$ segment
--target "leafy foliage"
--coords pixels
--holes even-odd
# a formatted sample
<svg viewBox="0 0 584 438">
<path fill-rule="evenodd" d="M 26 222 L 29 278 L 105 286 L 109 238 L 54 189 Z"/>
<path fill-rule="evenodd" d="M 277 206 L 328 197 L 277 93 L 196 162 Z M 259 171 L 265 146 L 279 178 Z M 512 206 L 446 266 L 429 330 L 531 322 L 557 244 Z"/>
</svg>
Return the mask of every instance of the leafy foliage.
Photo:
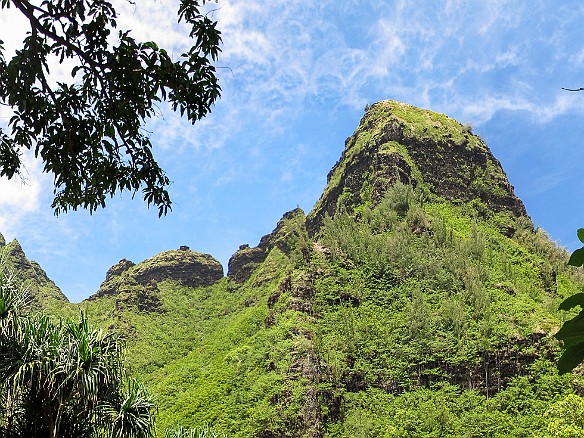
<svg viewBox="0 0 584 438">
<path fill-rule="evenodd" d="M 22 167 L 21 156 L 25 149 L 31 150 L 44 161 L 44 171 L 54 174 L 55 196 L 52 206 L 57 213 L 80 207 L 93 211 L 104 206 L 107 195 L 113 196 L 118 190 L 143 191 L 145 201 L 158 207 L 160 215 L 165 214 L 172 205 L 166 188 L 170 183 L 168 178 L 153 157 L 151 143 L 143 128 L 145 120 L 154 116 L 157 103 L 164 100 L 193 123 L 206 115 L 221 92 L 211 61 L 216 60 L 219 52 L 220 34 L 214 22 L 200 10 L 205 0 L 181 0 L 177 18 L 189 25 L 193 46 L 176 61 L 153 41 L 139 42 L 132 37 L 129 30 L 118 29 L 115 9 L 108 0 L 85 0 L 72 2 L 56 0 L 44 0 L 38 4 L 23 0 L 1 0 L 0 9 L 15 8 L 29 21 L 30 29 L 21 47 L 11 60 L 6 60 L 0 43 L 0 103 L 12 107 L 14 113 L 9 123 L 10 133 L 0 129 L 0 175 L 11 178 L 20 173 Z M 70 83 L 51 76 L 49 69 L 52 62 L 73 64 Z M 115 34 L 118 43 L 111 44 Z"/>
<path fill-rule="evenodd" d="M 116 335 L 91 328 L 83 313 L 78 321 L 66 320 L 55 323 L 51 322 L 48 316 L 41 314 L 22 314 L 21 294 L 13 276 L 2 267 L 0 271 L 0 307 L 4 310 L 0 316 L 0 406 L 0 430 L 3 436 L 49 437 L 54 438 L 64 436 L 87 437 L 99 436 L 118 437 L 147 437 L 151 435 L 153 405 L 144 387 L 133 380 L 129 380 L 127 389 L 122 388 L 125 378 L 122 356 L 122 343 Z"/>
<path fill-rule="evenodd" d="M 320 236 L 308 237 L 302 215 L 286 221 L 279 242 L 243 285 L 222 280 L 210 287 L 191 289 L 168 282 L 157 284 L 163 311 L 147 313 L 118 305 L 122 297 L 105 297 L 85 304 L 90 319 L 106 326 L 113 325 L 132 340 L 129 345 L 132 370 L 141 374 L 159 401 L 158 431 L 211 427 L 212 432 L 232 436 L 314 436 L 335 437 L 384 436 L 552 436 L 579 424 L 570 416 L 558 421 L 557 408 L 570 395 L 579 403 L 582 384 L 580 376 L 559 376 L 555 367 L 558 344 L 549 334 L 561 324 L 556 305 L 580 287 L 583 281 L 564 265 L 568 255 L 556 248 L 543 231 L 534 229 L 529 220 L 488 212 L 480 205 L 455 205 L 408 186 L 397 184 L 374 206 L 360 206 L 357 213 L 345 211 L 325 220 Z M 511 227 L 516 231 L 511 238 L 500 232 Z"/>
<path fill-rule="evenodd" d="M 558 363 L 558 368 L 561 373 L 565 373 L 571 371 L 584 361 L 584 293 L 578 293 L 568 298 L 560 304 L 559 310 L 568 311 L 578 306 L 581 307 L 580 313 L 573 318 L 565 322 L 562 327 L 555 336 L 564 343 L 565 350 L 562 355 Z M 574 251 L 570 257 L 568 263 L 569 265 L 579 267 L 584 265 L 584 247 Z M 584 244 L 584 229 L 580 228 L 577 232 L 579 240 Z"/>
</svg>

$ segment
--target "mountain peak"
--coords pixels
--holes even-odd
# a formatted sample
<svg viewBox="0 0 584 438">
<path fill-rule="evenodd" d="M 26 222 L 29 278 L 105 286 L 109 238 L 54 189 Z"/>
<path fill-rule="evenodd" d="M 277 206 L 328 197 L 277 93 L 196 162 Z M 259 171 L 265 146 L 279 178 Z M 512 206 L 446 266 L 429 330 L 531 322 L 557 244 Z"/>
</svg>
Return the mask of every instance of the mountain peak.
<svg viewBox="0 0 584 438">
<path fill-rule="evenodd" d="M 35 307 L 41 307 L 49 301 L 64 303 L 68 301 L 63 293 L 47 275 L 37 262 L 28 259 L 19 242 L 15 239 L 6 245 L 4 238 L 0 233 L 0 247 L 6 260 L 8 267 L 16 272 L 21 280 L 25 281 L 25 283 L 30 292 Z"/>
<path fill-rule="evenodd" d="M 318 230 L 326 214 L 333 216 L 339 208 L 353 210 L 361 204 L 377 204 L 387 189 L 397 181 L 415 186 L 424 186 L 430 194 L 449 200 L 467 202 L 478 199 L 494 212 L 507 211 L 516 217 L 527 216 L 523 203 L 516 195 L 500 164 L 480 137 L 472 133 L 472 128 L 445 115 L 388 99 L 371 105 L 353 135 L 347 139 L 342 156 L 328 175 L 326 189 L 308 217 L 308 228 L 312 233 Z"/>
<path fill-rule="evenodd" d="M 156 285 L 162 281 L 169 280 L 185 286 L 192 287 L 209 286 L 223 278 L 223 269 L 220 263 L 210 255 L 192 251 L 187 246 L 182 246 L 177 250 L 164 251 L 137 264 L 125 259 L 121 260 L 107 271 L 106 278 L 97 292 L 87 299 L 93 300 L 99 297 L 109 295 L 117 295 L 122 290 L 128 289 L 129 285 L 136 286 L 142 293 L 146 287 L 148 293 L 156 289 Z"/>
</svg>

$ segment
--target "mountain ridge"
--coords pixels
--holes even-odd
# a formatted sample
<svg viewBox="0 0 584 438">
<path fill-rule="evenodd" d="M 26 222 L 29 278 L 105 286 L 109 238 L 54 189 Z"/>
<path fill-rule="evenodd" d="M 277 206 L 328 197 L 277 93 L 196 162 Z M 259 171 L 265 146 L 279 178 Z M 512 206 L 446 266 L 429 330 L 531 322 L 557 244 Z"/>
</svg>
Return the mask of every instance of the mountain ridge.
<svg viewBox="0 0 584 438">
<path fill-rule="evenodd" d="M 558 376 L 554 366 L 559 347 L 552 335 L 565 318 L 557 310 L 558 303 L 584 286 L 582 273 L 566 266 L 567 254 L 533 224 L 498 161 L 478 136 L 452 118 L 392 100 L 371 105 L 330 174 L 322 196 L 308 215 L 298 208 L 287 213 L 255 247 L 244 245 L 231 257 L 226 277 L 211 256 L 198 254 L 187 248 L 167 251 L 136 264 L 124 259 L 109 269 L 100 292 L 78 305 L 94 324 L 114 329 L 128 339 L 128 365 L 145 380 L 159 402 L 159 434 L 168 426 L 211 426 L 220 433 L 245 437 L 473 436 L 562 436 L 558 406 L 581 401 L 584 388 L 581 374 Z M 179 261 L 184 256 L 204 258 L 202 282 L 185 281 Z M 158 261 L 179 269 L 156 271 Z"/>
</svg>

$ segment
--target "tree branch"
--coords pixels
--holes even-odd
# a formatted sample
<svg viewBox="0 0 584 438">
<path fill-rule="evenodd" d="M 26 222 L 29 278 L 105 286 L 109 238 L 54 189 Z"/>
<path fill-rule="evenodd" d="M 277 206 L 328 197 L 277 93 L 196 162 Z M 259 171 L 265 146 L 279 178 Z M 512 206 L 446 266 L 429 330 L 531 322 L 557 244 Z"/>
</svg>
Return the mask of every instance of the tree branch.
<svg viewBox="0 0 584 438">
<path fill-rule="evenodd" d="M 18 9 L 28 18 L 31 25 L 31 29 L 35 29 L 39 32 L 71 50 L 77 54 L 81 59 L 90 65 L 95 69 L 103 69 L 108 66 L 97 62 L 91 58 L 82 50 L 77 46 L 71 43 L 62 37 L 43 26 L 33 12 L 35 7 L 25 0 L 10 0 L 14 5 Z"/>
</svg>

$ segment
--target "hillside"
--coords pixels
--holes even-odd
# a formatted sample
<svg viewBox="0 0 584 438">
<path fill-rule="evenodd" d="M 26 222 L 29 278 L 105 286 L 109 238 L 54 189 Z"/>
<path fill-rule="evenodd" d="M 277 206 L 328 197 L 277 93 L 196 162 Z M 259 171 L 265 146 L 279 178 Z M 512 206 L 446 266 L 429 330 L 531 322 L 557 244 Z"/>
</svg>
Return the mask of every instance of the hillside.
<svg viewBox="0 0 584 438">
<path fill-rule="evenodd" d="M 128 364 L 147 383 L 159 402 L 158 427 L 209 425 L 218 432 L 240 437 L 578 436 L 584 429 L 579 420 L 584 412 L 583 385 L 580 373 L 559 377 L 555 368 L 559 345 L 551 336 L 566 317 L 556 310 L 560 301 L 584 287 L 581 271 L 566 267 L 567 255 L 533 224 L 496 158 L 480 138 L 450 117 L 391 101 L 374 103 L 346 143 L 342 156 L 330 173 L 321 198 L 307 217 L 300 208 L 289 212 L 254 248 L 244 244 L 231 258 L 226 278 L 219 263 L 210 256 L 184 248 L 168 251 L 136 264 L 125 259 L 110 269 L 99 291 L 80 305 L 95 323 L 120 331 L 128 340 Z M 51 302 L 63 299 L 52 288 Z M 26 274 L 44 278 L 34 269 Z"/>
<path fill-rule="evenodd" d="M 46 273 L 37 262 L 28 259 L 19 242 L 15 239 L 7 244 L 4 237 L 0 233 L 0 249 L 2 253 L 3 262 L 22 279 L 30 301 L 32 309 L 42 309 L 61 313 L 69 303 L 66 297 L 60 289 L 53 281 L 49 279 Z"/>
</svg>

